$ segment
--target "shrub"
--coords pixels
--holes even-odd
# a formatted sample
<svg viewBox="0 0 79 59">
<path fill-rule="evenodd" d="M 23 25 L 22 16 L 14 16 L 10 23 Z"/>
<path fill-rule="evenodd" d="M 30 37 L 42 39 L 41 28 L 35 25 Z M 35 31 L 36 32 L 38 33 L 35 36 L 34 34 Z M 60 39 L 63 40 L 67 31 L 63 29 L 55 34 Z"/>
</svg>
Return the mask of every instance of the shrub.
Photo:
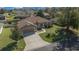
<svg viewBox="0 0 79 59">
<path fill-rule="evenodd" d="M 12 33 L 11 37 L 12 39 L 17 41 L 23 38 L 23 35 L 17 28 L 16 26 L 13 30 L 12 28 Z"/>
<path fill-rule="evenodd" d="M 51 36 L 50 33 L 47 33 L 46 36 L 48 38 Z"/>
</svg>

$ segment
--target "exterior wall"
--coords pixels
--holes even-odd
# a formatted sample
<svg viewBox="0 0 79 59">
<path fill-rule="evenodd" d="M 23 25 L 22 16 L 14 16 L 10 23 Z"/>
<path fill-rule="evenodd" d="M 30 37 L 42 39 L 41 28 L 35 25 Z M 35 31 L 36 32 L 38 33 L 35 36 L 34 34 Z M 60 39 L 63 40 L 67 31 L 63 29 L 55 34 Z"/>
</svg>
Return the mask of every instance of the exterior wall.
<svg viewBox="0 0 79 59">
<path fill-rule="evenodd" d="M 37 25 L 37 29 L 40 29 L 48 27 L 52 25 L 52 22 L 44 22 L 46 23 L 42 23 Z"/>
<path fill-rule="evenodd" d="M 43 24 L 38 24 L 37 26 L 37 30 L 41 30 L 43 28 Z"/>
</svg>

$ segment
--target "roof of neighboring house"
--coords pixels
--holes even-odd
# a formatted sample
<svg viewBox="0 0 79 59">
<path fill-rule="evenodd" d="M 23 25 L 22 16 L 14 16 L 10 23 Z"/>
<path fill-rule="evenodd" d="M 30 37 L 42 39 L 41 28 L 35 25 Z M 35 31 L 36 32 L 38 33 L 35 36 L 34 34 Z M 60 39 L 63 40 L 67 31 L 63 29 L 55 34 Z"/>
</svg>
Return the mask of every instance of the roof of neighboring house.
<svg viewBox="0 0 79 59">
<path fill-rule="evenodd" d="M 25 16 L 26 16 L 25 12 L 21 11 L 16 11 L 16 16 L 22 16 L 20 17 Z"/>
<path fill-rule="evenodd" d="M 2 14 L 0 14 L 0 17 L 4 17 L 4 15 Z"/>
<path fill-rule="evenodd" d="M 44 13 L 43 12 L 44 16 L 49 16 L 49 13 Z"/>
</svg>

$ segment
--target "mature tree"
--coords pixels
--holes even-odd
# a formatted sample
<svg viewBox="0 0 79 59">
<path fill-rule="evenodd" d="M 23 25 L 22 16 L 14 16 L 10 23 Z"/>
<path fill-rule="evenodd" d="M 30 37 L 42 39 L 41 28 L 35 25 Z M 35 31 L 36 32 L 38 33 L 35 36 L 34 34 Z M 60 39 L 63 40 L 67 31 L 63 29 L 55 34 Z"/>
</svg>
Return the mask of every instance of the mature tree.
<svg viewBox="0 0 79 59">
<path fill-rule="evenodd" d="M 64 10 L 62 11 L 58 22 L 60 23 L 58 24 L 62 24 L 61 25 L 66 27 L 66 28 L 68 31 L 70 27 L 76 29 L 78 29 L 79 27 L 79 15 L 78 8 L 75 8 L 67 7 L 62 9 Z"/>
<path fill-rule="evenodd" d="M 0 9 L 0 14 L 3 14 L 5 11 L 2 9 Z"/>
<path fill-rule="evenodd" d="M 47 7 L 44 11 L 44 12 L 49 13 L 51 8 L 49 8 Z"/>
<path fill-rule="evenodd" d="M 37 12 L 37 16 L 39 16 L 43 17 L 44 15 L 43 16 L 43 12 L 44 11 L 40 10 Z"/>
<path fill-rule="evenodd" d="M 54 7 L 52 8 L 47 8 L 46 7 L 45 12 L 49 13 L 50 17 L 52 18 L 56 18 L 57 17 L 57 13 L 59 8 L 57 7 L 58 8 Z"/>
</svg>

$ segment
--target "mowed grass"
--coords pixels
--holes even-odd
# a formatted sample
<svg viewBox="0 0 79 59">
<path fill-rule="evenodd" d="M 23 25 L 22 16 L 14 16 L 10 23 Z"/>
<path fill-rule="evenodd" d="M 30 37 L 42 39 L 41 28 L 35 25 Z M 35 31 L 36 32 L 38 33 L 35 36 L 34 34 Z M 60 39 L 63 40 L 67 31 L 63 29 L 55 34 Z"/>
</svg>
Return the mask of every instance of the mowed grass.
<svg viewBox="0 0 79 59">
<path fill-rule="evenodd" d="M 10 37 L 12 33 L 10 30 L 10 28 L 3 28 L 3 30 L 1 34 L 0 35 L 0 48 L 2 48 L 9 44 L 10 43 L 14 42 L 15 41 L 10 38 Z"/>
<path fill-rule="evenodd" d="M 57 30 L 61 28 L 60 26 L 54 25 L 51 27 L 46 29 L 46 32 L 44 33 L 39 34 L 42 38 L 44 40 L 48 42 L 52 42 L 51 43 L 53 42 L 53 37 L 51 37 L 47 38 L 46 36 L 48 33 L 52 35 L 53 34 L 57 34 L 56 31 Z"/>
<path fill-rule="evenodd" d="M 58 30 L 62 28 L 66 28 L 65 27 L 61 27 L 57 25 L 53 25 L 51 28 L 47 28 L 45 33 L 43 33 L 39 34 L 41 38 L 45 41 L 52 43 L 54 38 L 56 37 L 54 36 L 52 36 L 48 38 L 48 37 L 45 36 L 48 34 L 48 33 L 52 35 L 53 34 L 58 34 L 58 32 L 55 32 Z M 77 34 L 79 37 L 79 28 L 78 30 L 70 28 L 70 30 L 71 30 Z M 62 35 L 62 34 L 61 33 L 61 35 Z"/>
<path fill-rule="evenodd" d="M 10 29 L 11 28 L 3 28 L 3 30 L 1 34 L 0 35 L 0 49 L 5 47 L 9 44 L 14 42 L 16 41 L 11 38 L 12 33 Z M 18 40 L 17 47 L 14 51 L 16 50 L 20 51 L 24 49 L 25 45 L 25 43 L 23 39 L 19 39 L 21 40 Z"/>
<path fill-rule="evenodd" d="M 13 21 L 15 16 L 15 14 L 10 13 L 10 15 L 8 15 L 8 13 L 3 14 L 6 16 L 6 20 L 9 21 Z"/>
<path fill-rule="evenodd" d="M 21 51 L 26 47 L 24 46 L 26 45 L 23 39 L 20 39 L 17 44 L 17 49 L 14 50 Z"/>
</svg>

